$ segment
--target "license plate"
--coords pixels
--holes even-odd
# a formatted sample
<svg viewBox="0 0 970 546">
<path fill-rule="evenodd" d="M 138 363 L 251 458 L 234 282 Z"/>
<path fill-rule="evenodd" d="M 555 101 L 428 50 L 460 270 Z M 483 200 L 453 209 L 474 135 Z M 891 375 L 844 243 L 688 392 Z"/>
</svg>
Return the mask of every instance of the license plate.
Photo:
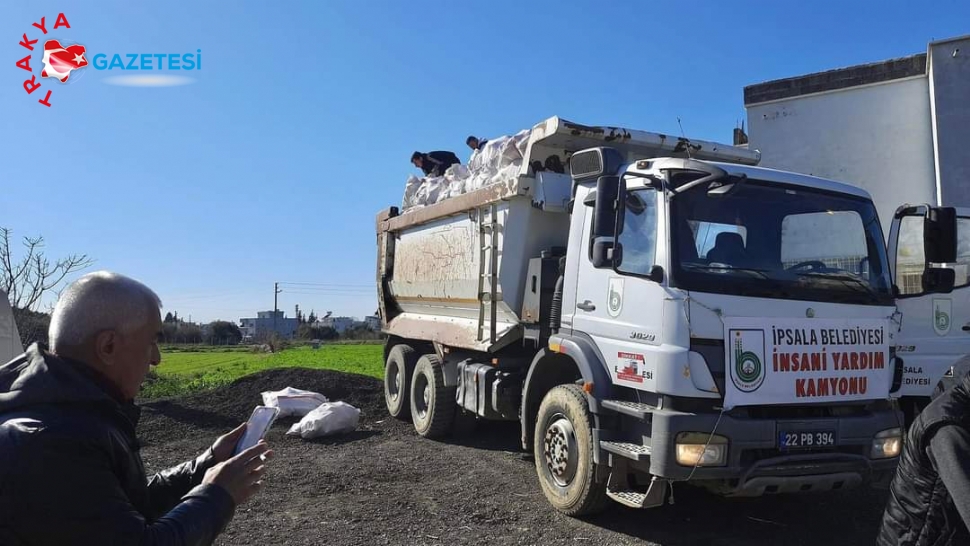
<svg viewBox="0 0 970 546">
<path fill-rule="evenodd" d="M 783 431 L 779 432 L 779 449 L 803 449 L 831 447 L 836 445 L 835 432 L 831 430 L 804 430 L 800 431 Z"/>
</svg>

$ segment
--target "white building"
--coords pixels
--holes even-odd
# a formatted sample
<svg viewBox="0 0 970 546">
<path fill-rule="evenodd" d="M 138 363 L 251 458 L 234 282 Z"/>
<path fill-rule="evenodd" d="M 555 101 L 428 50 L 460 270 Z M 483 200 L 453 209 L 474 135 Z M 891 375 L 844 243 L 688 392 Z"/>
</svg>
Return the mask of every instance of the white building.
<svg viewBox="0 0 970 546">
<path fill-rule="evenodd" d="M 895 210 L 901 203 L 970 206 L 970 155 L 966 150 L 970 137 L 970 36 L 930 42 L 927 52 L 901 58 L 746 86 L 744 96 L 748 117 L 749 147 L 762 151 L 761 166 L 800 172 L 847 182 L 867 189 L 874 197 L 882 225 L 887 230 Z"/>
<path fill-rule="evenodd" d="M 354 326 L 357 321 L 351 317 L 334 317 L 329 315 L 318 319 L 316 326 L 332 328 L 341 334 Z"/>
<path fill-rule="evenodd" d="M 278 335 L 287 338 L 291 338 L 295 336 L 299 324 L 297 318 L 286 318 L 283 311 L 277 311 L 274 321 L 274 311 L 257 312 L 257 318 L 244 318 L 240 319 L 240 328 L 244 340 L 257 340 L 262 336 L 270 334 L 275 331 Z"/>
<path fill-rule="evenodd" d="M 375 315 L 364 317 L 363 325 L 367 328 L 373 331 L 380 331 L 381 325 L 380 317 Z"/>
</svg>

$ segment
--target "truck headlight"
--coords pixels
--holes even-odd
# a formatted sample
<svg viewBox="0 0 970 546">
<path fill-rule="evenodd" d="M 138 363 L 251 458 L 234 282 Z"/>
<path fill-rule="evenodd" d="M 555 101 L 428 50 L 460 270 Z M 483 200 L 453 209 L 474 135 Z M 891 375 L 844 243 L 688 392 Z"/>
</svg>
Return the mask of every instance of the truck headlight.
<svg viewBox="0 0 970 546">
<path fill-rule="evenodd" d="M 682 432 L 677 435 L 675 444 L 676 450 L 676 460 L 679 465 L 693 467 L 697 466 L 708 467 L 727 466 L 728 438 L 722 436 L 699 432 Z"/>
<path fill-rule="evenodd" d="M 879 432 L 875 436 L 872 442 L 870 458 L 875 459 L 882 459 L 896 457 L 900 454 L 903 440 L 902 429 L 898 428 L 894 428 Z"/>
</svg>

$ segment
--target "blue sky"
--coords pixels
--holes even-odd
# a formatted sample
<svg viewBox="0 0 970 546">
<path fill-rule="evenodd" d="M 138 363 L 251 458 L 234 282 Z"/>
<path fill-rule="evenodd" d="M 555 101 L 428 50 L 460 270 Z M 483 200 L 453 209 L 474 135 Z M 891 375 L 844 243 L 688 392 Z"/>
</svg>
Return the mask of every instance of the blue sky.
<svg viewBox="0 0 970 546">
<path fill-rule="evenodd" d="M 732 127 L 743 117 L 742 87 L 762 81 L 923 52 L 929 40 L 966 34 L 970 3 L 954 0 L 920 4 L 908 2 L 752 2 L 544 1 L 432 2 L 428 1 L 154 2 L 32 0 L 0 6 L 0 33 L 7 62 L 0 91 L 0 225 L 22 235 L 44 235 L 50 257 L 85 252 L 97 260 L 95 267 L 131 275 L 156 289 L 168 309 L 195 320 L 237 319 L 272 307 L 274 281 L 327 284 L 321 290 L 289 285 L 280 296 L 280 307 L 291 317 L 294 307 L 360 316 L 374 312 L 375 214 L 384 207 L 400 204 L 412 150 L 452 149 L 465 159 L 464 136 L 512 134 L 554 114 L 579 122 L 679 134 L 678 116 L 688 136 L 730 143 Z M 85 45 L 89 53 L 202 53 L 203 69 L 191 72 L 194 84 L 157 88 L 112 86 L 103 81 L 122 72 L 87 68 L 66 84 L 43 78 L 41 90 L 28 97 L 21 85 L 27 73 L 14 65 L 27 51 L 16 43 L 24 32 L 32 38 L 58 37 Z M 51 30 L 59 11 L 66 14 L 72 29 Z M 36 103 L 47 89 L 53 89 L 50 109 Z M 30 25 L 47 17 L 48 37 Z"/>
</svg>

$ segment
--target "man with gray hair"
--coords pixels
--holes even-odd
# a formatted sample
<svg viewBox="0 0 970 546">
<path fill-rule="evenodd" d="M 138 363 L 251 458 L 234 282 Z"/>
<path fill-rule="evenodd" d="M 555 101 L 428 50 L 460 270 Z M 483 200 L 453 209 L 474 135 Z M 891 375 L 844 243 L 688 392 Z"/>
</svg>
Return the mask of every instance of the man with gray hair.
<svg viewBox="0 0 970 546">
<path fill-rule="evenodd" d="M 135 433 L 140 410 L 133 402 L 151 366 L 161 362 L 157 341 L 161 331 L 160 300 L 151 289 L 132 279 L 104 271 L 81 277 L 62 293 L 53 312 L 49 333 L 50 351 L 35 342 L 25 353 L 0 368 L 0 545 L 98 544 L 130 545 L 210 545 L 231 520 L 236 507 L 256 494 L 271 452 L 264 442 L 232 457 L 234 449 L 245 428 L 245 424 L 219 438 L 198 458 L 147 478 Z"/>
</svg>

